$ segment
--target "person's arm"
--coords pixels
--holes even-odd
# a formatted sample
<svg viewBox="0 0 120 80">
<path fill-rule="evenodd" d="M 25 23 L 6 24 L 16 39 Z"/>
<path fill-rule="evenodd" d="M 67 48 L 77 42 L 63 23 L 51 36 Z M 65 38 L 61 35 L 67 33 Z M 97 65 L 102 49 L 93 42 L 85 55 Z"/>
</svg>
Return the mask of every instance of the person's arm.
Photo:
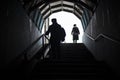
<svg viewBox="0 0 120 80">
<path fill-rule="evenodd" d="M 73 30 L 72 28 L 71 35 L 73 35 Z"/>
<path fill-rule="evenodd" d="M 80 34 L 80 32 L 78 28 L 77 29 L 78 34 Z"/>
<path fill-rule="evenodd" d="M 49 30 L 44 34 L 47 35 L 49 34 Z"/>
<path fill-rule="evenodd" d="M 49 27 L 45 34 L 46 35 L 48 35 L 50 32 L 50 27 Z"/>
</svg>

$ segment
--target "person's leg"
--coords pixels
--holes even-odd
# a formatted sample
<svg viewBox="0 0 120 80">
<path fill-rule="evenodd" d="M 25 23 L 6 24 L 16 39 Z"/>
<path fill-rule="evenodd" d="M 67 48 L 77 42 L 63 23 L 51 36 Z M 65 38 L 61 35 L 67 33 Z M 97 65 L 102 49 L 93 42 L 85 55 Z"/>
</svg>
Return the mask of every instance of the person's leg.
<svg viewBox="0 0 120 80">
<path fill-rule="evenodd" d="M 77 40 L 75 40 L 75 43 L 77 43 Z"/>
<path fill-rule="evenodd" d="M 77 40 L 73 40 L 73 43 L 77 43 Z"/>
<path fill-rule="evenodd" d="M 61 47 L 59 43 L 57 46 L 56 57 L 58 59 L 62 58 L 61 57 Z"/>
<path fill-rule="evenodd" d="M 74 42 L 74 34 L 73 36 L 73 44 Z"/>
<path fill-rule="evenodd" d="M 56 57 L 55 52 L 56 54 L 55 50 L 56 51 L 55 49 L 56 47 L 54 43 L 51 43 L 50 53 L 49 54 L 51 59 L 54 59 Z"/>
<path fill-rule="evenodd" d="M 73 43 L 75 43 L 75 40 L 73 40 Z"/>
</svg>

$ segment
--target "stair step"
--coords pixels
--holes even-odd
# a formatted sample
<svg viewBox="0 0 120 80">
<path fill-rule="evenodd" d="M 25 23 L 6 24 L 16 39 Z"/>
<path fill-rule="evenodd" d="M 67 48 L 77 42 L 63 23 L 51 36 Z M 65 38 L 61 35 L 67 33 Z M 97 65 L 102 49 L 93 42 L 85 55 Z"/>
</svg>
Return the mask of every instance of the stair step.
<svg viewBox="0 0 120 80">
<path fill-rule="evenodd" d="M 50 73 L 52 74 L 41 74 L 32 76 L 32 78 L 36 79 L 34 78 L 45 79 L 59 79 L 57 80 L 62 79 L 74 79 L 72 80 L 77 79 L 81 79 L 79 80 L 84 79 L 84 80 L 88 79 L 87 80 L 91 79 L 94 80 L 92 79 L 96 80 L 101 79 L 102 80 L 106 79 L 107 80 L 108 77 L 107 77 L 103 75 L 97 75 L 94 73 L 86 73 L 82 74 L 84 73 L 80 74 L 67 74 L 67 75 L 63 73 L 62 74 L 58 74 L 54 73 L 55 74 Z"/>
<path fill-rule="evenodd" d="M 31 78 L 35 79 L 39 78 L 37 79 L 59 79 L 57 80 L 63 79 L 61 80 L 66 79 L 72 79 L 74 80 L 79 79 L 79 80 L 83 79 L 88 80 L 88 79 L 101 80 L 107 79 L 112 73 L 113 72 L 110 72 L 109 68 L 105 63 L 96 61 L 94 57 L 92 55 L 87 49 L 84 45 L 85 44 L 74 44 L 68 43 L 70 44 L 64 43 L 66 44 L 61 44 L 61 58 L 59 59 L 55 59 L 47 58 L 43 60 L 38 62 L 35 66 L 31 74 Z"/>
</svg>

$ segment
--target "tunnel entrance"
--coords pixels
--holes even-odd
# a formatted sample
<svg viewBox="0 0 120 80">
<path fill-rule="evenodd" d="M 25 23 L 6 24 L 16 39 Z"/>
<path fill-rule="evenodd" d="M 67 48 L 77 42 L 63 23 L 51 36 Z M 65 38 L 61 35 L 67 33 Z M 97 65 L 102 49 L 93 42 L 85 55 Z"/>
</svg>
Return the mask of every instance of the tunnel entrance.
<svg viewBox="0 0 120 80">
<path fill-rule="evenodd" d="M 62 11 L 60 12 L 58 12 L 53 14 L 49 16 L 49 24 L 51 25 L 52 24 L 51 21 L 52 18 L 57 18 L 57 22 L 63 27 L 64 27 L 64 28 L 66 32 L 66 37 L 64 43 L 73 43 L 71 32 L 74 24 L 77 24 L 77 28 L 78 27 L 80 32 L 79 39 L 77 42 L 78 43 L 82 43 L 82 42 L 83 28 L 81 22 L 81 20 L 77 18 L 74 14 L 68 12 Z M 44 28 L 43 26 L 42 32 L 44 32 Z"/>
</svg>

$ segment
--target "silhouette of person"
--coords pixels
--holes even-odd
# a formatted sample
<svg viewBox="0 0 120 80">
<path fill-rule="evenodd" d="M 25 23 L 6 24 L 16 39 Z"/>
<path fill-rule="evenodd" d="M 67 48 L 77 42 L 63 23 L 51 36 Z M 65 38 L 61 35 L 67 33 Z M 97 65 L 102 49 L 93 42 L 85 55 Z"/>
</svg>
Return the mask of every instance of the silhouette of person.
<svg viewBox="0 0 120 80">
<path fill-rule="evenodd" d="M 61 29 L 61 25 L 57 23 L 57 19 L 55 18 L 54 18 L 50 21 L 52 21 L 52 23 L 49 27 L 46 33 L 44 34 L 47 35 L 50 33 L 50 39 L 49 43 L 51 47 L 50 50 L 50 54 L 51 56 L 49 57 L 54 58 L 59 58 L 60 56 L 60 45 L 61 39 L 60 35 L 61 35 L 60 31 Z"/>
<path fill-rule="evenodd" d="M 73 36 L 73 43 L 77 43 L 77 40 L 79 40 L 79 36 L 80 32 L 77 26 L 75 25 L 77 24 L 74 24 L 72 29 L 71 33 Z"/>
</svg>

